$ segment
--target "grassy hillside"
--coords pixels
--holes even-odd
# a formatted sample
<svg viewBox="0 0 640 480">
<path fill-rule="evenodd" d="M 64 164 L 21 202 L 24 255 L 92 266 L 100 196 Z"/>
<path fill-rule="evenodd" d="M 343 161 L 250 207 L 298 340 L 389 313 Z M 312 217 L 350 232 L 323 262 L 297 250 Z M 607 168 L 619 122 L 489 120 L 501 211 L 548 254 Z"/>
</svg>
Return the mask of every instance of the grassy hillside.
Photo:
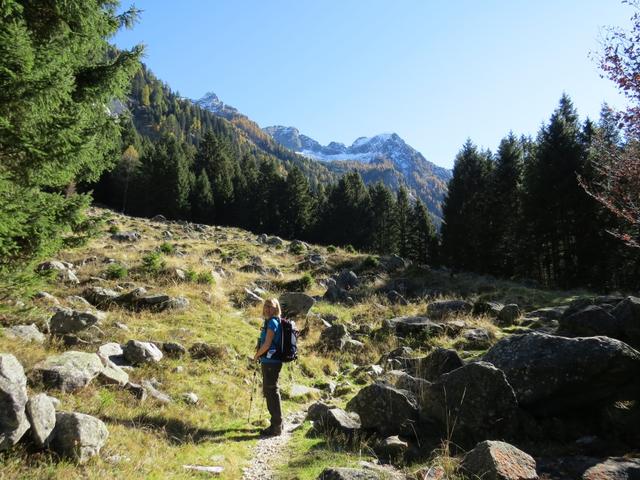
<svg viewBox="0 0 640 480">
<path fill-rule="evenodd" d="M 50 478 L 70 480 L 84 478 L 196 478 L 200 475 L 183 470 L 185 464 L 220 465 L 225 469 L 220 478 L 239 479 L 257 439 L 257 426 L 266 425 L 267 412 L 258 392 L 253 405 L 251 425 L 247 421 L 253 372 L 248 363 L 261 322 L 261 306 L 246 304 L 244 288 L 262 287 L 265 296 L 277 296 L 290 287 L 285 284 L 307 275 L 313 279 L 305 292 L 321 296 L 325 290 L 320 283 L 334 272 L 352 268 L 363 280 L 359 300 L 352 305 L 317 302 L 306 321 L 299 322 L 306 334 L 301 343 L 301 360 L 283 370 L 281 385 L 286 394 L 292 384 L 320 387 L 331 380 L 339 385 L 334 402 L 342 406 L 367 379 L 354 368 L 376 363 L 381 355 L 398 346 L 397 338 L 366 333 L 381 326 L 383 320 L 398 316 L 423 313 L 432 299 L 453 297 L 482 298 L 518 303 L 527 308 L 567 302 L 577 292 L 549 292 L 469 275 L 452 276 L 447 272 L 415 267 L 395 274 L 387 273 L 373 257 L 332 248 L 308 247 L 327 258 L 327 267 L 309 270 L 298 267 L 308 253 L 290 254 L 288 242 L 277 248 L 258 243 L 254 234 L 234 228 L 208 227 L 204 228 L 125 217 L 106 210 L 94 209 L 91 214 L 104 220 L 100 234 L 83 247 L 63 251 L 55 258 L 74 263 L 81 285 L 68 286 L 51 277 L 41 277 L 38 288 L 55 296 L 62 305 L 74 306 L 72 295 L 79 295 L 91 284 L 127 291 L 141 285 L 151 293 L 187 296 L 191 306 L 183 312 L 134 312 L 121 308 L 112 308 L 100 327 L 102 332 L 94 342 L 66 348 L 62 341 L 49 337 L 43 345 L 19 342 L 5 335 L 0 336 L 0 352 L 13 353 L 28 371 L 34 364 L 52 354 L 70 349 L 95 352 L 100 344 L 108 342 L 126 343 L 130 339 L 161 342 L 176 341 L 188 348 L 197 341 L 222 346 L 217 359 L 195 360 L 188 355 L 178 359 L 165 357 L 158 364 L 136 368 L 129 372 L 132 382 L 155 378 L 174 402 L 164 406 L 150 398 L 141 403 L 122 388 L 102 386 L 95 382 L 77 393 L 48 392 L 62 402 L 61 408 L 94 415 L 106 423 L 111 434 L 100 456 L 81 467 L 37 450 L 24 441 L 9 452 L 0 453 L 0 478 Z M 350 465 L 375 456 L 365 443 L 360 450 L 344 452 L 340 444 L 308 436 L 308 423 L 294 435 L 288 448 L 290 454 L 276 460 L 278 475 L 284 479 L 312 479 L 327 465 Z M 365 344 L 359 353 L 324 352 L 316 346 L 320 333 L 319 317 L 330 318 L 364 334 L 356 337 Z M 0 319 L 3 326 L 36 323 L 42 330 L 51 314 L 51 304 L 36 298 L 15 298 L 1 306 Z M 379 290 L 398 279 L 422 294 L 407 305 L 392 305 Z M 438 345 L 460 345 L 460 339 L 443 336 L 412 344 L 416 355 Z M 265 267 L 279 268 L 281 277 L 239 271 L 258 256 Z M 506 333 L 485 318 L 468 316 L 462 319 L 470 326 L 483 326 L 498 338 Z M 143 237 L 136 243 L 119 243 L 111 238 L 112 232 L 136 231 Z M 284 401 L 285 412 L 301 410 L 310 398 Z M 187 392 L 195 392 L 200 400 L 196 405 L 188 405 L 181 397 Z M 173 267 L 187 272 L 187 280 L 177 280 L 172 272 Z M 468 350 L 460 353 L 470 359 L 480 352 Z M 30 396 L 41 388 L 30 386 Z M 216 269 L 227 274 L 209 273 Z"/>
</svg>

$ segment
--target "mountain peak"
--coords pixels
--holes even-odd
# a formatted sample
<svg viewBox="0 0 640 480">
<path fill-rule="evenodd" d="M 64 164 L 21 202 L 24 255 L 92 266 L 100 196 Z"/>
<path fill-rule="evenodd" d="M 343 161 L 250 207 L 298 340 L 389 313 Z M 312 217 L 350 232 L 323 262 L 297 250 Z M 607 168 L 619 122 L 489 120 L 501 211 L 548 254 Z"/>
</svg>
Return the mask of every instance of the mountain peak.
<svg viewBox="0 0 640 480">
<path fill-rule="evenodd" d="M 192 100 L 195 104 L 204 109 L 216 114 L 227 117 L 232 116 L 238 113 L 238 110 L 231 106 L 226 104 L 220 100 L 216 93 L 210 91 L 206 93 L 198 100 Z"/>
</svg>

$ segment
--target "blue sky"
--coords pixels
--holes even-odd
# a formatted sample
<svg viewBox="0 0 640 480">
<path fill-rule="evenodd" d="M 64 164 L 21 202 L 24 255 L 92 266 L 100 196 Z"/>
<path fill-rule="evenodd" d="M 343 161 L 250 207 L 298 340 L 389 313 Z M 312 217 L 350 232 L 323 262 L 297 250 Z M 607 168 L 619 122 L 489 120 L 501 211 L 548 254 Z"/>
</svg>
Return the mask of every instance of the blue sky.
<svg viewBox="0 0 640 480">
<path fill-rule="evenodd" d="M 468 137 L 483 147 L 494 149 L 508 131 L 535 135 L 542 122 L 548 119 L 563 91 L 571 96 L 582 118 L 588 116 L 597 119 L 603 100 L 620 107 L 625 103 L 610 81 L 603 78 L 589 52 L 598 52 L 603 25 L 628 26 L 632 10 L 617 0 L 180 0 L 139 0 L 134 4 L 144 12 L 133 30 L 120 32 L 114 40 L 121 48 L 144 42 L 146 46 L 146 63 L 154 73 L 185 97 L 198 98 L 210 90 L 263 126 L 276 125 L 293 126 L 324 144 L 336 140 L 350 145 L 357 137 L 394 131 L 436 164 L 451 168 L 456 153 Z"/>
</svg>

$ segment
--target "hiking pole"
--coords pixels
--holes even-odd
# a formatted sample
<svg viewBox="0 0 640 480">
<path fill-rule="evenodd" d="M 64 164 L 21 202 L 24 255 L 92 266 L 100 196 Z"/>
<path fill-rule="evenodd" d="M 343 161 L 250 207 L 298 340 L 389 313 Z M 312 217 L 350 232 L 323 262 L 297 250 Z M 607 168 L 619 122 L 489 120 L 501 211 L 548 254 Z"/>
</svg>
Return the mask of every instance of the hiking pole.
<svg viewBox="0 0 640 480">
<path fill-rule="evenodd" d="M 250 403 L 247 423 L 251 424 L 250 423 L 250 421 L 252 406 L 255 390 L 256 383 L 257 369 L 254 369 L 253 377 L 252 382 L 250 399 Z"/>
</svg>

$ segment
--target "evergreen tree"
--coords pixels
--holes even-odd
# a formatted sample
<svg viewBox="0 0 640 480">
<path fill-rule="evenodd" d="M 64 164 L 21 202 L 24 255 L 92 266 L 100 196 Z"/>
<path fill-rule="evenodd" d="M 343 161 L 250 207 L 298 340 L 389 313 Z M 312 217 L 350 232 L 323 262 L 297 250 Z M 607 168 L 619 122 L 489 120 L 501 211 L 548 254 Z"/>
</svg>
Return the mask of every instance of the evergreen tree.
<svg viewBox="0 0 640 480">
<path fill-rule="evenodd" d="M 192 194 L 192 211 L 193 217 L 196 221 L 204 223 L 212 223 L 212 219 L 214 214 L 214 200 L 210 182 L 205 170 L 201 169 L 200 173 L 196 178 Z"/>
<path fill-rule="evenodd" d="M 117 161 L 118 120 L 109 115 L 107 108 L 114 99 L 122 98 L 138 65 L 139 50 L 114 52 L 107 42 L 120 27 L 132 25 L 135 15 L 135 10 L 116 15 L 117 2 L 93 2 L 80 0 L 61 2 L 38 2 L 7 0 L 0 5 L 0 151 L 0 269 L 14 266 L 56 247 L 62 239 L 60 232 L 77 225 L 80 211 L 89 200 L 73 193 L 75 183 L 97 180 L 102 172 Z"/>
<path fill-rule="evenodd" d="M 369 195 L 371 199 L 372 218 L 371 229 L 371 242 L 370 246 L 372 250 L 378 253 L 396 253 L 398 237 L 396 218 L 396 202 L 393 194 L 383 183 L 379 182 L 369 187 Z"/>
<path fill-rule="evenodd" d="M 280 232 L 288 238 L 301 238 L 306 233 L 310 223 L 312 210 L 312 200 L 308 181 L 298 167 L 294 167 L 288 174 L 284 188 L 282 192 L 280 210 L 282 214 L 281 219 Z"/>
<path fill-rule="evenodd" d="M 224 140 L 220 139 L 211 131 L 207 131 L 199 145 L 196 157 L 196 168 L 200 169 L 204 168 L 210 181 L 216 207 L 216 217 L 218 221 L 225 222 L 229 220 L 229 212 L 228 208 L 233 198 L 233 181 L 234 173 L 232 161 L 229 153 L 229 149 Z"/>
<path fill-rule="evenodd" d="M 412 260 L 421 264 L 425 264 L 432 263 L 436 256 L 437 240 L 436 231 L 427 208 L 422 201 L 418 200 L 414 205 L 411 211 L 409 225 L 409 253 L 408 257 Z"/>
<path fill-rule="evenodd" d="M 398 251 L 401 257 L 405 257 L 409 255 L 410 241 L 409 237 L 410 233 L 410 223 L 409 225 L 411 209 L 409 203 L 408 193 L 405 187 L 401 186 L 398 191 L 396 204 L 395 215 L 398 243 Z"/>
</svg>

